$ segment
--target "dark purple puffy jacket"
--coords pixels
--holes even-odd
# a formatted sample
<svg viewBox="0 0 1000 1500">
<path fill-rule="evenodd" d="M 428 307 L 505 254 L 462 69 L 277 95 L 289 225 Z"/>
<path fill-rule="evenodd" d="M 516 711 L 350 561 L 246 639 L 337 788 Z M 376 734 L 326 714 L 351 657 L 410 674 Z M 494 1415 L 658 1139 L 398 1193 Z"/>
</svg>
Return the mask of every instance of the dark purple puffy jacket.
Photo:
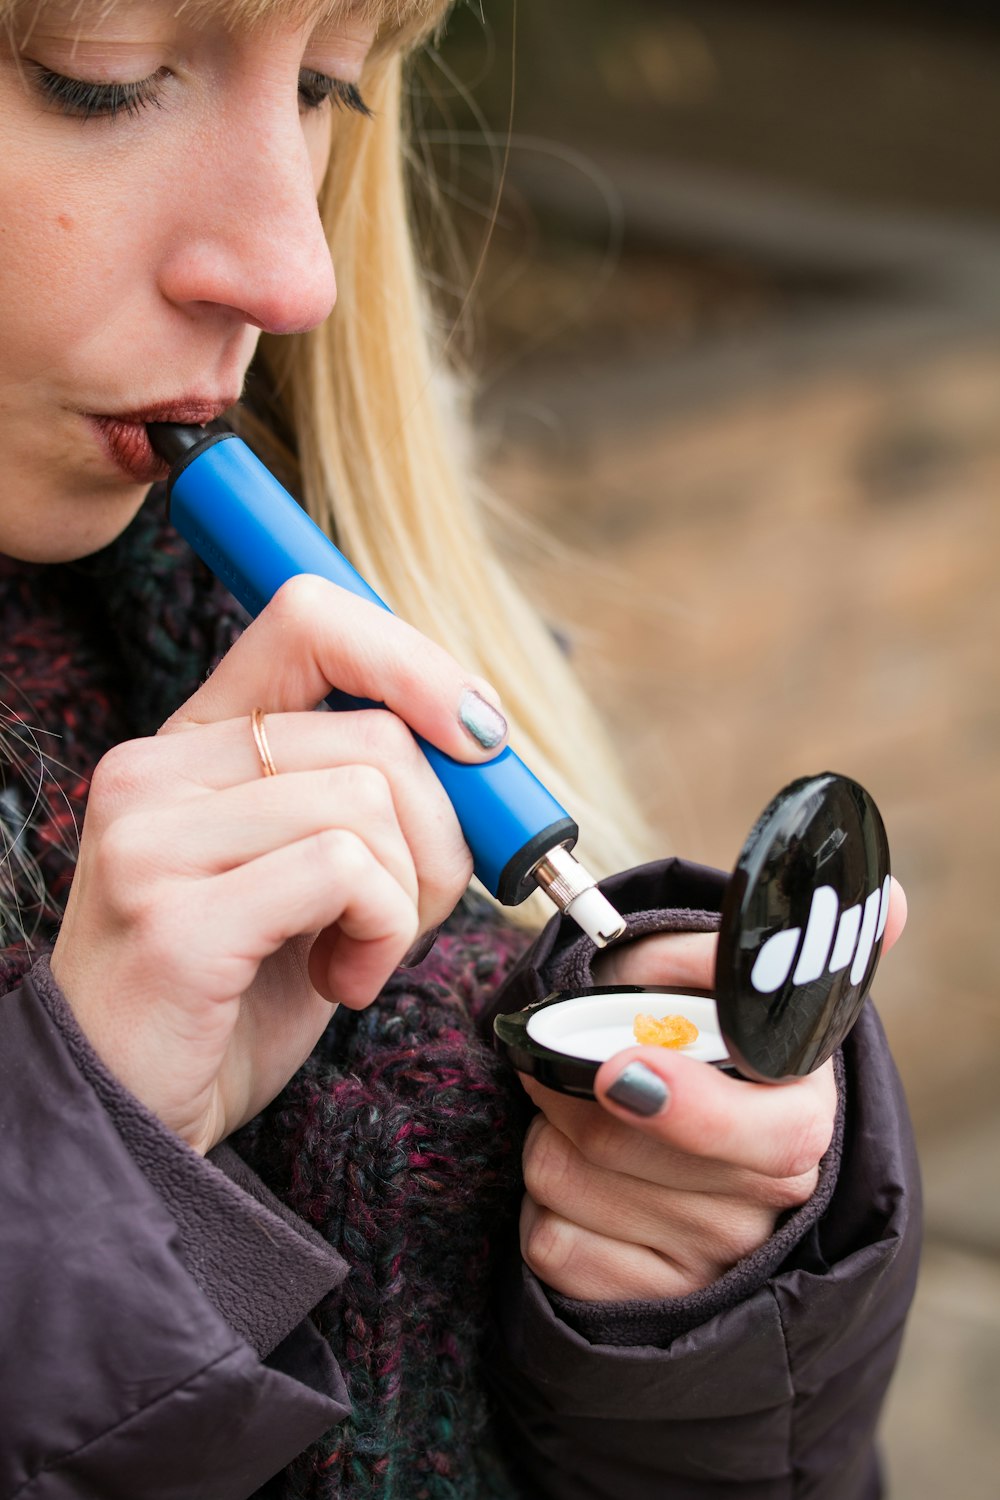
<svg viewBox="0 0 1000 1500">
<path fill-rule="evenodd" d="M 105 1071 L 82 1037 L 43 960 L 20 988 L 0 1000 L 0 1500 L 242 1500 L 345 1414 L 349 1403 L 340 1370 L 307 1314 L 347 1273 L 342 1259 L 270 1194 L 227 1146 L 204 1162 L 166 1130 Z M 919 1182 L 905 1105 L 879 1022 L 869 1006 L 842 1052 L 840 1129 L 814 1200 L 780 1227 L 773 1241 L 704 1292 L 663 1304 L 585 1305 L 549 1294 L 519 1263 L 504 1278 L 491 1369 L 504 1442 L 522 1474 L 524 1500 L 871 1500 L 880 1493 L 873 1434 L 913 1290 L 919 1242 Z M 691 926 L 720 906 L 720 876 L 670 860 L 610 882 L 621 909 L 693 911 Z M 544 993 L 566 958 L 567 924 L 552 923 L 522 961 L 494 1008 L 511 1010 Z"/>
</svg>

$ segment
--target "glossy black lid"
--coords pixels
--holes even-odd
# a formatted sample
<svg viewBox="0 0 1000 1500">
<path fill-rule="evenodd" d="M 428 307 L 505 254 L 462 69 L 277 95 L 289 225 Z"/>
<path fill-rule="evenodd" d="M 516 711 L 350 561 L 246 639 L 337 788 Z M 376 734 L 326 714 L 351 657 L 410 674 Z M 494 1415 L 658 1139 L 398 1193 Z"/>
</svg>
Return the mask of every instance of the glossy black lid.
<svg viewBox="0 0 1000 1500">
<path fill-rule="evenodd" d="M 868 990 L 880 956 L 889 897 L 889 849 L 881 817 L 871 796 L 855 781 L 829 772 L 801 779 L 784 788 L 765 809 L 747 839 L 725 892 L 715 986 L 720 1024 L 736 1065 L 745 1076 L 765 1081 L 789 1079 L 812 1071 L 831 1055 L 850 1031 Z"/>
</svg>

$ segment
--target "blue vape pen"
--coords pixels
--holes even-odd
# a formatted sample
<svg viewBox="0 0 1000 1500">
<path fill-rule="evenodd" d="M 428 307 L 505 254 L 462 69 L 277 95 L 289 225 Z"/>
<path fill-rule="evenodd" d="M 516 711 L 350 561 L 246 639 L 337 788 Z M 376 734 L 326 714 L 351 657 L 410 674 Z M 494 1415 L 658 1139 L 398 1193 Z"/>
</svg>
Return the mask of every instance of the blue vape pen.
<svg viewBox="0 0 1000 1500">
<path fill-rule="evenodd" d="M 173 465 L 168 484 L 169 520 L 252 616 L 258 614 L 285 581 L 299 574 L 316 574 L 383 608 L 389 608 L 239 437 L 217 424 L 207 428 L 169 424 L 149 424 L 150 439 L 155 451 Z M 475 765 L 458 762 L 419 737 L 417 741 L 448 795 L 473 856 L 475 873 L 485 887 L 505 905 L 519 904 L 537 885 L 600 946 L 623 933 L 624 921 L 570 851 L 578 835 L 577 826 L 562 807 L 509 747 L 490 761 Z M 335 690 L 327 700 L 334 709 L 376 706 Z"/>
</svg>

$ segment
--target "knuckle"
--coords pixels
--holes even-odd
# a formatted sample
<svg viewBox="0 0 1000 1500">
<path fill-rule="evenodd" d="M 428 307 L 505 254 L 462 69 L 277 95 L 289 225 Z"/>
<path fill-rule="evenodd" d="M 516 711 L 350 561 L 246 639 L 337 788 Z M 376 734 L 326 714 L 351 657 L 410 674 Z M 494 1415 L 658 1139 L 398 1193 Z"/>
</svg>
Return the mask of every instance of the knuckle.
<svg viewBox="0 0 1000 1500">
<path fill-rule="evenodd" d="M 780 1150 L 775 1164 L 776 1174 L 783 1178 L 799 1178 L 814 1173 L 830 1145 L 833 1131 L 832 1113 L 825 1108 L 821 1102 L 810 1101 L 793 1128 L 789 1130 Z"/>
<path fill-rule="evenodd" d="M 564 1201 L 572 1176 L 570 1156 L 572 1149 L 566 1137 L 540 1115 L 541 1124 L 534 1125 L 525 1142 L 523 1164 L 525 1187 L 536 1203 L 551 1208 Z"/>
<path fill-rule="evenodd" d="M 394 774 L 422 765 L 423 761 L 411 730 L 397 714 L 387 710 L 377 710 L 361 714 L 366 746 L 372 756 L 384 771 L 391 767 Z"/>
<path fill-rule="evenodd" d="M 111 876 L 102 880 L 100 870 L 96 873 L 103 902 L 113 930 L 125 935 L 141 951 L 144 963 L 151 972 L 167 973 L 176 965 L 178 952 L 178 934 L 183 932 L 188 939 L 191 932 L 187 923 L 178 921 L 166 888 L 155 881 L 135 878 L 134 870 L 130 875 L 123 865 L 118 865 Z"/>
<path fill-rule="evenodd" d="M 149 881 L 152 865 L 147 834 L 139 816 L 122 816 L 105 828 L 93 854 L 93 873 L 111 909 L 121 918 L 139 926 L 147 919 L 146 907 L 150 900 Z"/>
<path fill-rule="evenodd" d="M 818 1164 L 807 1172 L 772 1180 L 769 1193 L 766 1198 L 768 1206 L 780 1211 L 798 1208 L 808 1201 L 816 1190 L 819 1178 Z"/>
<path fill-rule="evenodd" d="M 395 821 L 395 807 L 390 783 L 384 772 L 377 767 L 366 764 L 355 764 L 341 771 L 333 770 L 329 773 L 331 788 L 342 801 L 345 795 L 350 798 L 352 805 L 362 813 L 366 821 L 376 820 L 380 822 Z"/>
<path fill-rule="evenodd" d="M 714 1266 L 701 1269 L 692 1264 L 686 1264 L 660 1252 L 656 1252 L 666 1271 L 669 1284 L 663 1295 L 675 1298 L 681 1298 L 702 1290 L 718 1278 L 719 1268 Z"/>
<path fill-rule="evenodd" d="M 713 1236 L 715 1243 L 715 1258 L 722 1267 L 729 1268 L 753 1253 L 768 1239 L 774 1224 L 769 1213 L 744 1209 L 740 1212 L 734 1212 L 713 1226 Z"/>
<path fill-rule="evenodd" d="M 455 851 L 454 857 L 453 878 L 448 882 L 447 894 L 452 897 L 457 886 L 459 895 L 470 882 L 474 873 L 474 865 L 472 855 L 463 838 L 460 843 L 460 847 Z"/>
<path fill-rule="evenodd" d="M 303 857 L 312 861 L 317 882 L 325 883 L 335 878 L 337 891 L 348 894 L 348 899 L 369 897 L 377 893 L 386 933 L 394 932 L 405 948 L 416 938 L 419 928 L 419 917 L 413 901 L 396 879 L 391 877 L 364 840 L 350 829 L 328 828 L 318 832 L 306 841 Z"/>
<path fill-rule="evenodd" d="M 315 575 L 301 574 L 288 579 L 275 593 L 268 607 L 273 620 L 280 625 L 289 627 L 297 632 L 306 629 L 315 631 L 317 620 L 330 610 L 336 596 L 331 585 Z"/>
<path fill-rule="evenodd" d="M 151 741 L 143 740 L 125 741 L 113 747 L 100 759 L 93 773 L 88 801 L 97 810 L 106 810 L 132 801 L 144 788 L 148 779 Z"/>
<path fill-rule="evenodd" d="M 359 753 L 383 775 L 386 795 L 392 804 L 391 816 L 399 822 L 409 841 L 419 873 L 422 897 L 429 910 L 446 914 L 451 911 L 473 875 L 472 858 L 455 815 L 444 792 L 420 750 L 410 728 L 396 715 L 386 710 L 361 714 Z M 413 814 L 419 804 L 419 817 Z"/>
<path fill-rule="evenodd" d="M 352 831 L 339 828 L 329 828 L 320 831 L 307 841 L 307 853 L 326 875 L 331 865 L 336 867 L 339 876 L 351 884 L 363 879 L 372 862 L 372 856 L 362 839 Z"/>
<path fill-rule="evenodd" d="M 624 1127 L 604 1110 L 598 1107 L 587 1111 L 576 1128 L 575 1139 L 577 1148 L 586 1161 L 595 1166 L 611 1170 L 619 1170 L 622 1148 L 622 1134 Z"/>
<path fill-rule="evenodd" d="M 179 952 L 184 952 L 184 946 L 179 940 L 181 933 L 189 943 L 193 924 L 181 918 L 171 902 L 161 894 L 148 889 L 146 894 L 135 901 L 131 921 L 131 927 L 141 948 L 144 962 L 150 971 L 166 975 L 176 970 Z"/>
<path fill-rule="evenodd" d="M 458 840 L 441 845 L 436 840 L 431 846 L 415 850 L 422 901 L 427 905 L 428 909 L 445 916 L 453 910 L 468 885 L 473 873 L 472 858 L 460 835 Z"/>
<path fill-rule="evenodd" d="M 409 634 L 403 637 L 402 646 L 395 668 L 397 687 L 407 701 L 426 699 L 428 695 L 428 668 L 430 664 L 427 648 L 428 644 L 414 634 L 412 639 Z"/>
<path fill-rule="evenodd" d="M 540 1206 L 522 1236 L 521 1250 L 522 1257 L 530 1270 L 542 1280 L 547 1281 L 564 1272 L 573 1259 L 574 1250 L 572 1226 L 545 1208 Z"/>
</svg>

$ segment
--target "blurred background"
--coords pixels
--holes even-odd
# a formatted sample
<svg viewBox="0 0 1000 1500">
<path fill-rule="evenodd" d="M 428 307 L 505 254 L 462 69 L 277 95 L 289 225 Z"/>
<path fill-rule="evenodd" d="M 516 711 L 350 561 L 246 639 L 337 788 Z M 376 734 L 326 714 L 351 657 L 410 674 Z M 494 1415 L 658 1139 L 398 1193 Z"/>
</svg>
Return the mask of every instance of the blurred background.
<svg viewBox="0 0 1000 1500">
<path fill-rule="evenodd" d="M 504 540 L 570 638 L 666 847 L 729 868 L 758 812 L 787 780 L 831 768 L 862 780 L 880 803 L 911 910 L 906 940 L 880 972 L 875 994 L 908 1090 L 925 1164 L 928 1239 L 920 1292 L 883 1432 L 895 1500 L 996 1500 L 1000 1467 L 1000 1012 L 996 913 L 1000 711 L 1000 516 L 994 498 L 1000 476 L 1000 14 L 995 4 L 943 0 L 615 0 L 490 0 L 461 8 L 418 81 L 413 101 L 457 228 L 452 257 L 439 257 L 443 314 L 475 342 L 487 476 L 519 520 L 499 520 Z"/>
</svg>

